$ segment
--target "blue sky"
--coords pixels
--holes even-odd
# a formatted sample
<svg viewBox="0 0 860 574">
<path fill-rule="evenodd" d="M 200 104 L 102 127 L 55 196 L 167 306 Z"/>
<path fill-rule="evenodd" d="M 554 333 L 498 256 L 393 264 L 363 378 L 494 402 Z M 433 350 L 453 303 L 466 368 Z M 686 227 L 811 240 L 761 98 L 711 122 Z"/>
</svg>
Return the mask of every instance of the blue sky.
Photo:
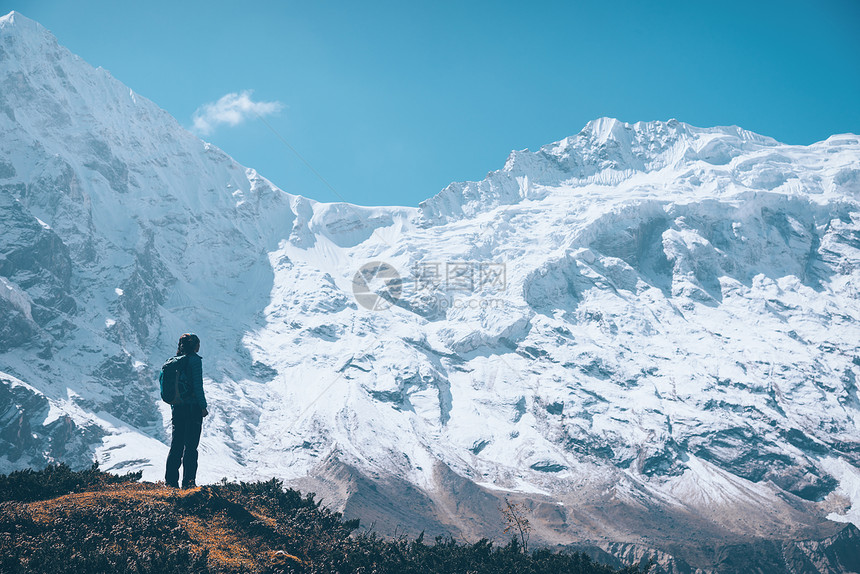
<svg viewBox="0 0 860 574">
<path fill-rule="evenodd" d="M 111 2 L 46 0 L 3 2 L 2 14 L 14 9 L 48 27 L 63 45 L 158 104 L 191 129 L 197 112 L 198 132 L 246 166 L 253 167 L 284 190 L 323 201 L 343 200 L 365 205 L 416 205 L 453 181 L 482 179 L 488 171 L 501 168 L 511 149 L 535 148 L 575 133 L 590 119 L 608 115 L 628 122 L 674 118 L 699 126 L 736 124 L 787 143 L 808 144 L 835 133 L 860 132 L 860 6 L 856 0 L 705 2 L 424 2 L 257 2 L 183 1 Z M 236 125 L 214 121 L 228 110 L 243 110 Z M 221 115 L 205 115 L 205 105 L 220 102 Z M 300 153 L 311 170 L 283 141 Z"/>
</svg>

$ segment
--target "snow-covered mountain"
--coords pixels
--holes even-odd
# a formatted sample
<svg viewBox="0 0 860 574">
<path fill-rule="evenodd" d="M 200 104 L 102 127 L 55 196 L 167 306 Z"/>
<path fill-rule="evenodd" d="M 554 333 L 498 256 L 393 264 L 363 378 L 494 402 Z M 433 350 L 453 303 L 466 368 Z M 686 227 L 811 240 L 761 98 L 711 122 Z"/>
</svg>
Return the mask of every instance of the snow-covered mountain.
<svg viewBox="0 0 860 574">
<path fill-rule="evenodd" d="M 203 429 L 201 481 L 275 476 L 325 495 L 328 503 L 377 523 L 377 528 L 499 536 L 498 501 L 506 497 L 528 504 L 535 538 L 549 544 L 585 544 L 627 559 L 658 549 L 668 569 L 726 567 L 716 547 L 733 544 L 738 553 L 812 564 L 820 571 L 840 571 L 823 548 L 857 543 L 856 531 L 840 529 L 860 517 L 860 137 L 846 133 L 809 146 L 789 146 L 735 127 L 698 128 L 676 121 L 627 124 L 608 118 L 591 121 L 580 133 L 535 151 L 518 151 L 483 181 L 453 184 L 417 208 L 321 203 L 282 190 L 183 129 L 168 113 L 66 50 L 43 27 L 13 11 L 0 23 L 0 472 L 60 459 L 81 466 L 96 456 L 105 470 L 141 470 L 150 481 L 162 478 L 169 411 L 157 398 L 156 372 L 186 330 L 200 334 L 210 415 Z"/>
</svg>

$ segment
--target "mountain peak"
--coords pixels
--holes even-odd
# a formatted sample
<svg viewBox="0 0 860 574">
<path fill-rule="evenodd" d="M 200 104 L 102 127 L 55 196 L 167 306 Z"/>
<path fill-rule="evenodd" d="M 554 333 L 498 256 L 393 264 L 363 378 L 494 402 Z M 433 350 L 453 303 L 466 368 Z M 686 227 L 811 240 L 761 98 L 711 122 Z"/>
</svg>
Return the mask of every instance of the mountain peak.
<svg viewBox="0 0 860 574">
<path fill-rule="evenodd" d="M 492 172 L 484 181 L 453 183 L 436 195 L 420 204 L 427 222 L 440 222 L 467 217 L 503 204 L 517 203 L 527 197 L 533 199 L 545 193 L 540 191 L 536 196 L 531 186 L 556 187 L 562 185 L 575 188 L 593 184 L 615 186 L 640 174 L 655 173 L 670 167 L 681 172 L 701 162 L 706 166 L 726 166 L 734 157 L 766 147 L 778 146 L 780 142 L 734 126 L 697 127 L 672 119 L 665 121 L 642 121 L 631 124 L 609 117 L 602 117 L 590 121 L 576 134 L 543 146 L 537 151 L 512 151 L 503 169 Z"/>
<path fill-rule="evenodd" d="M 22 33 L 38 32 L 50 35 L 50 32 L 37 22 L 28 18 L 19 12 L 13 10 L 0 18 L 0 29 L 5 33 L 13 30 Z"/>
<path fill-rule="evenodd" d="M 4 53 L 0 51 L 0 63 L 11 60 L 13 68 L 17 68 L 24 62 L 32 61 L 37 62 L 43 59 L 46 53 L 56 54 L 60 52 L 68 52 L 63 48 L 61 49 L 54 35 L 47 29 L 37 22 L 16 11 L 12 11 L 0 18 L 0 43 L 4 48 Z"/>
<path fill-rule="evenodd" d="M 0 25 L 4 25 L 8 22 L 9 23 L 14 23 L 16 17 L 21 17 L 20 13 L 14 10 L 12 10 L 7 14 L 1 17 L 0 18 Z"/>
<path fill-rule="evenodd" d="M 626 130 L 631 130 L 632 126 L 615 118 L 607 117 L 603 117 L 589 121 L 580 133 L 590 133 L 595 139 L 601 143 L 611 140 L 617 140 L 624 138 Z"/>
</svg>

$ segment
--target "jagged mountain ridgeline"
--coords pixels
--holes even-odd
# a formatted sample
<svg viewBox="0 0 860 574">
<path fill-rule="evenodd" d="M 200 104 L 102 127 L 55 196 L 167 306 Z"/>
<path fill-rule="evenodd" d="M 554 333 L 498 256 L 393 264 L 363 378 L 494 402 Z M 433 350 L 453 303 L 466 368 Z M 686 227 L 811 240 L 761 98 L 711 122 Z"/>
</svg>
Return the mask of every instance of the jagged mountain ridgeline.
<svg viewBox="0 0 860 574">
<path fill-rule="evenodd" d="M 846 133 L 809 146 L 792 146 L 734 127 L 697 128 L 674 120 L 629 124 L 605 117 L 588 123 L 580 133 L 533 151 L 517 151 L 483 181 L 453 184 L 417 207 L 371 207 L 319 202 L 285 191 L 193 135 L 156 105 L 64 49 L 42 26 L 13 12 L 0 23 L 0 473 L 59 461 L 117 472 L 142 471 L 145 480 L 162 479 L 169 410 L 158 399 L 157 371 L 183 331 L 199 334 L 210 410 L 203 432 L 199 480 L 275 478 L 320 495 L 344 515 L 374 522 L 379 530 L 476 537 L 501 535 L 498 503 L 506 497 L 529 508 L 533 540 L 549 545 L 588 547 L 627 561 L 658 554 L 665 571 L 744 571 L 751 564 L 775 564 L 789 572 L 844 572 L 845 532 L 860 520 L 860 137 Z"/>
</svg>

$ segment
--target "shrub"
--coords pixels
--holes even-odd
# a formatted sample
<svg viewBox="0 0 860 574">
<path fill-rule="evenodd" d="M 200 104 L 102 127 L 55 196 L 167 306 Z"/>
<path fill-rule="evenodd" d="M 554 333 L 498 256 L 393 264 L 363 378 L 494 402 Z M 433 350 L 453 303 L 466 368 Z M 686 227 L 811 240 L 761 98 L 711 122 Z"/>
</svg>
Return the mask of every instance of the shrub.
<svg viewBox="0 0 860 574">
<path fill-rule="evenodd" d="M 99 470 L 98 462 L 94 462 L 88 470 L 74 471 L 64 463 L 48 466 L 39 472 L 28 469 L 13 472 L 7 475 L 0 475 L 0 502 L 11 501 L 27 502 L 52 498 L 74 492 L 128 482 L 136 482 L 140 480 L 143 472 L 130 473 L 120 476 L 107 473 Z"/>
</svg>

